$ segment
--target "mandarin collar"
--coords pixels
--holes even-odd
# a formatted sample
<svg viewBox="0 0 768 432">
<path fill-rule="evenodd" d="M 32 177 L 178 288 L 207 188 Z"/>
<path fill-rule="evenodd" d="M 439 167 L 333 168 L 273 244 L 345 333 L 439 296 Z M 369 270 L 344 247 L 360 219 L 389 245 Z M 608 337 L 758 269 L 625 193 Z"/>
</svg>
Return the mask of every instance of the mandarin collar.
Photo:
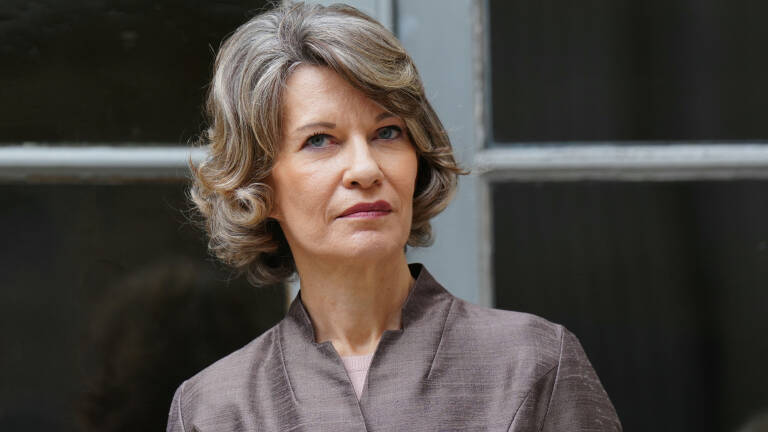
<svg viewBox="0 0 768 432">
<path fill-rule="evenodd" d="M 413 263 L 408 265 L 411 274 L 415 281 L 401 308 L 401 322 L 402 328 L 398 330 L 385 330 L 385 332 L 398 333 L 404 332 L 412 325 L 424 319 L 425 311 L 429 305 L 442 298 L 452 298 L 452 295 L 445 290 L 434 278 L 421 263 Z M 331 344 L 329 340 L 317 344 L 314 327 L 310 317 L 301 299 L 300 290 L 289 307 L 285 319 L 290 322 L 306 341 L 319 345 Z"/>
</svg>

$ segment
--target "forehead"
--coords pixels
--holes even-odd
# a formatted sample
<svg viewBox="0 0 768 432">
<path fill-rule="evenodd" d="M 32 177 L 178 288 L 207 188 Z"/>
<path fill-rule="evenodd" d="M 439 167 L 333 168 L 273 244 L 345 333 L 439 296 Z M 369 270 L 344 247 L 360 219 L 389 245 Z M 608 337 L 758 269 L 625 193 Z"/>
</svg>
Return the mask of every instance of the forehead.
<svg viewBox="0 0 768 432">
<path fill-rule="evenodd" d="M 284 124 L 289 133 L 296 124 L 317 121 L 328 121 L 335 122 L 343 120 L 337 117 L 376 116 L 386 110 L 359 90 L 355 88 L 335 72 L 325 67 L 309 65 L 301 65 L 291 73 L 286 83 L 283 98 L 283 116 Z"/>
</svg>

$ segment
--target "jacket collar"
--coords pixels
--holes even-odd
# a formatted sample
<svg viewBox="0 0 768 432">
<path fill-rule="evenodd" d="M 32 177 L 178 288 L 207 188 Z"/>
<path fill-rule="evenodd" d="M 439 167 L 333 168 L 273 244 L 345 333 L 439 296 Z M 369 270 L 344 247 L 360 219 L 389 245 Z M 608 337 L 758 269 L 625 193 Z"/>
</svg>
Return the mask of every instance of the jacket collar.
<svg viewBox="0 0 768 432">
<path fill-rule="evenodd" d="M 401 309 L 402 330 L 387 330 L 387 332 L 401 333 L 414 324 L 424 320 L 426 309 L 433 303 L 443 297 L 453 297 L 433 277 L 421 263 L 408 264 L 410 272 L 415 281 Z M 331 342 L 316 343 L 316 337 L 313 325 L 306 309 L 301 300 L 300 292 L 291 303 L 285 319 L 290 322 L 286 326 L 295 328 L 304 339 L 317 345 L 323 345 Z"/>
<path fill-rule="evenodd" d="M 386 330 L 383 334 L 372 361 L 362 399 L 366 399 L 367 387 L 376 379 L 387 379 L 389 368 L 383 366 L 394 361 L 406 361 L 420 366 L 409 370 L 416 376 L 410 377 L 420 382 L 429 375 L 454 296 L 444 289 L 431 275 L 422 264 L 410 264 L 409 269 L 415 281 L 401 309 L 402 328 L 398 330 Z M 287 378 L 295 401 L 317 400 L 318 395 L 313 394 L 318 387 L 338 390 L 340 396 L 356 398 L 340 358 L 330 341 L 316 343 L 313 324 L 298 294 L 293 301 L 286 316 L 279 324 L 279 341 Z M 326 393 L 321 398 L 332 396 Z M 378 367 L 380 374 L 375 373 Z"/>
</svg>

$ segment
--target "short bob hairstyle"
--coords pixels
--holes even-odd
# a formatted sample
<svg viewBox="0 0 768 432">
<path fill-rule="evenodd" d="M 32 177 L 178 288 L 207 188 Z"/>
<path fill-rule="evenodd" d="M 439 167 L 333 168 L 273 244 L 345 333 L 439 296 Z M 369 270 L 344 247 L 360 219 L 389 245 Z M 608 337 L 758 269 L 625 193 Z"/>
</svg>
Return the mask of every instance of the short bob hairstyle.
<svg viewBox="0 0 768 432">
<path fill-rule="evenodd" d="M 447 206 L 456 188 L 457 175 L 465 173 L 457 165 L 447 133 L 427 99 L 414 63 L 396 38 L 378 22 L 350 6 L 296 3 L 280 6 L 258 15 L 238 28 L 223 44 L 217 56 L 207 102 L 209 129 L 201 136 L 200 144 L 210 146 L 207 158 L 198 164 L 191 164 L 194 181 L 188 193 L 203 217 L 203 224 L 209 237 L 208 249 L 222 261 L 242 273 L 255 285 L 281 283 L 297 270 L 289 246 L 277 221 L 268 217 L 273 203 L 272 191 L 266 183 L 278 152 L 281 135 L 282 95 L 288 76 L 301 64 L 328 67 L 387 110 L 403 119 L 418 156 L 418 170 L 413 200 L 413 216 L 408 246 L 428 246 L 432 241 L 430 220 Z"/>
</svg>

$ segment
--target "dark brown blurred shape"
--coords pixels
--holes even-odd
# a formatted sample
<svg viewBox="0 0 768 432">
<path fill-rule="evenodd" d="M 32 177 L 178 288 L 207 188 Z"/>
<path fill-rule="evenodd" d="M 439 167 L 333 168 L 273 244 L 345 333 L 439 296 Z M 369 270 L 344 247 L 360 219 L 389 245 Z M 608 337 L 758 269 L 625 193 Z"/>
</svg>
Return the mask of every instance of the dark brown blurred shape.
<svg viewBox="0 0 768 432">
<path fill-rule="evenodd" d="M 105 291 L 89 323 L 91 336 L 82 347 L 89 365 L 87 389 L 82 402 L 81 415 L 84 431 L 123 431 L 164 430 L 168 408 L 174 391 L 182 382 L 216 360 L 247 343 L 273 324 L 276 313 L 264 309 L 279 302 L 283 295 L 280 287 L 256 288 L 241 284 L 225 284 L 205 266 L 191 259 L 172 258 L 156 262 L 127 276 L 115 286 Z"/>
</svg>

